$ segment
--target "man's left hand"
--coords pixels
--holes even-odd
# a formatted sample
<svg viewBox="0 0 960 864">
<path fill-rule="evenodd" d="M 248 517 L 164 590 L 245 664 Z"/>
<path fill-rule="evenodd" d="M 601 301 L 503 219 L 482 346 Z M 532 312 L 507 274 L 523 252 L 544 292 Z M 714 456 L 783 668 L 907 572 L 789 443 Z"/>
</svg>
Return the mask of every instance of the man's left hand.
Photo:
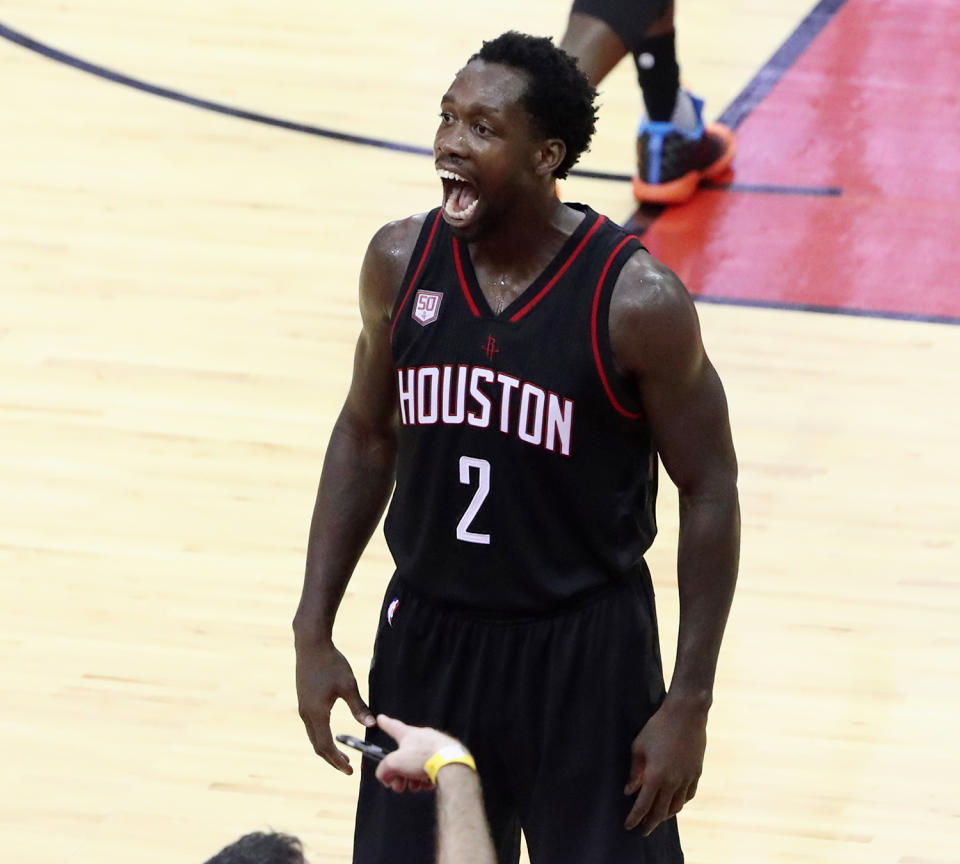
<svg viewBox="0 0 960 864">
<path fill-rule="evenodd" d="M 632 761 L 629 781 L 625 789 L 627 795 L 638 795 L 625 822 L 625 828 L 631 830 L 638 827 L 646 837 L 663 821 L 676 815 L 695 794 L 702 767 L 706 744 L 706 710 L 700 706 L 692 706 L 680 698 L 668 697 L 636 737 L 631 747 Z"/>
</svg>

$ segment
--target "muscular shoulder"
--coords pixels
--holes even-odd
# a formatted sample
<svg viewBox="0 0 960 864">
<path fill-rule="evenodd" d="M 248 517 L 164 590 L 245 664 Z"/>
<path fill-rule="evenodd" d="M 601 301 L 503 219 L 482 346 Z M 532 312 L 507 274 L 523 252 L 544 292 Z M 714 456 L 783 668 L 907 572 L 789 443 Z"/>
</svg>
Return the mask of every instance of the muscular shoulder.
<svg viewBox="0 0 960 864">
<path fill-rule="evenodd" d="M 615 285 L 610 308 L 610 336 L 615 359 L 619 367 L 627 374 L 635 377 L 661 373 L 671 376 L 693 372 L 703 355 L 698 318 L 692 298 L 676 274 L 645 251 L 637 251 L 624 266 Z"/>
<path fill-rule="evenodd" d="M 375 310 L 389 318 L 427 214 L 422 213 L 388 223 L 380 228 L 371 239 L 366 252 L 361 273 L 361 306 L 367 311 Z"/>
</svg>

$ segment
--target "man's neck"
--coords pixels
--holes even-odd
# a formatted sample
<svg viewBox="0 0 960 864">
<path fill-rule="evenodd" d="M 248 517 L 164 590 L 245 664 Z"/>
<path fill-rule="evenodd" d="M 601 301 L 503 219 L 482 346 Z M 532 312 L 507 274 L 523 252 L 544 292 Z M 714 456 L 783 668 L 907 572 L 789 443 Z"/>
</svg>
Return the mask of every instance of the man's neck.
<svg viewBox="0 0 960 864">
<path fill-rule="evenodd" d="M 471 257 L 475 267 L 505 273 L 520 274 L 530 270 L 542 269 L 574 231 L 582 218 L 581 214 L 563 205 L 555 195 L 534 206 L 515 209 L 508 220 L 504 220 L 492 231 L 469 245 Z"/>
</svg>

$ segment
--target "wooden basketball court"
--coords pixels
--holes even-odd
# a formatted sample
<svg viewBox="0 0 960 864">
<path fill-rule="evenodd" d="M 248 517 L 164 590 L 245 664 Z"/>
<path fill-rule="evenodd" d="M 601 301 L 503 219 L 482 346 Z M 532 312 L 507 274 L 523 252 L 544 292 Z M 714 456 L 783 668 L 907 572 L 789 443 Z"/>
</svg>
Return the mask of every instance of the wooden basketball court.
<svg viewBox="0 0 960 864">
<path fill-rule="evenodd" d="M 300 835 L 312 864 L 350 861 L 356 784 L 314 757 L 296 712 L 290 623 L 299 594 L 307 529 L 327 437 L 345 391 L 359 322 L 355 287 L 364 246 L 381 223 L 439 204 L 439 186 L 428 158 L 440 95 L 480 40 L 510 28 L 560 35 L 567 4 L 497 2 L 457 8 L 415 3 L 137 3 L 4 0 L 0 7 L 0 615 L 2 848 L 20 863 L 201 862 L 240 834 L 270 827 Z M 706 345 L 726 384 L 741 467 L 744 526 L 740 583 L 722 655 L 704 777 L 680 824 L 690 864 L 944 864 L 960 862 L 960 754 L 954 729 L 959 654 L 960 327 L 956 193 L 960 191 L 959 123 L 954 101 L 960 14 L 948 0 L 721 0 L 679 0 L 679 51 L 685 80 L 740 129 L 740 152 L 732 185 L 703 191 L 691 205 L 661 214 L 636 214 L 628 181 L 640 98 L 629 62 L 604 82 L 597 141 L 562 195 L 646 228 L 645 240 L 699 295 Z M 378 534 L 355 573 L 335 636 L 363 681 L 390 559 Z M 667 659 L 675 641 L 676 498 L 665 481 L 659 507 L 661 534 L 651 553 Z M 341 705 L 334 730 L 357 728 Z"/>
</svg>

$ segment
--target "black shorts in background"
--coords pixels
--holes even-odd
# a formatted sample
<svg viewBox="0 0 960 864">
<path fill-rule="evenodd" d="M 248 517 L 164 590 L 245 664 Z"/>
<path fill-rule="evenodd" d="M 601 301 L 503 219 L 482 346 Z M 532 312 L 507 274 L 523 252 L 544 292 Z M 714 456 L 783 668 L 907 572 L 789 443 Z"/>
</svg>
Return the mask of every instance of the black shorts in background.
<svg viewBox="0 0 960 864">
<path fill-rule="evenodd" d="M 476 759 L 499 864 L 517 864 L 522 826 L 532 864 L 679 864 L 683 861 L 675 818 L 664 823 L 648 838 L 622 827 L 634 799 L 623 794 L 630 770 L 630 743 L 665 697 L 651 587 L 647 570 L 553 615 L 533 619 L 497 621 L 472 617 L 465 611 L 436 605 L 394 578 L 385 595 L 370 674 L 370 708 L 376 713 L 385 713 L 411 724 L 442 728 L 464 741 Z M 376 781 L 373 764 L 363 762 L 353 864 L 432 864 L 435 858 L 434 793 L 394 793 Z M 391 747 L 391 740 L 378 729 L 368 730 L 368 740 Z"/>
<path fill-rule="evenodd" d="M 617 34 L 631 53 L 636 52 L 651 24 L 661 16 L 671 6 L 671 0 L 615 0 L 574 0 L 571 12 L 589 15 L 599 19 L 610 26 Z"/>
</svg>

